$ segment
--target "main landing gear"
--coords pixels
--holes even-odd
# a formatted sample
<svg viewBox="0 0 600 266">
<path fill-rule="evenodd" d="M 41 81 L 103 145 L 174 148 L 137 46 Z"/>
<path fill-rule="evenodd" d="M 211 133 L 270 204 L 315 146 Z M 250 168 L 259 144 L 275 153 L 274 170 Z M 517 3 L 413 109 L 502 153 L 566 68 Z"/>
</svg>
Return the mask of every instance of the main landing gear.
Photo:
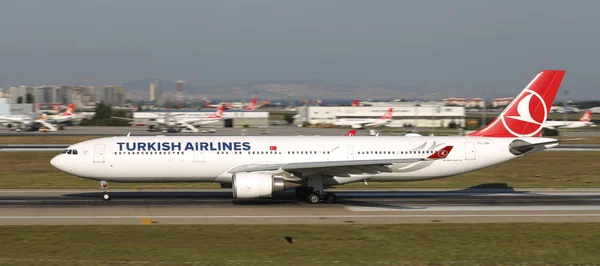
<svg viewBox="0 0 600 266">
<path fill-rule="evenodd" d="M 334 193 L 330 192 L 324 193 L 321 191 L 314 191 L 314 190 L 309 193 L 309 189 L 306 187 L 302 186 L 297 188 L 296 189 L 295 193 L 297 198 L 302 199 L 302 198 L 306 200 L 309 204 L 317 204 L 321 203 L 332 204 L 336 203 L 337 199 L 337 197 Z"/>
<path fill-rule="evenodd" d="M 108 201 L 112 199 L 111 198 L 108 191 L 108 183 L 105 181 L 101 181 L 100 183 L 101 187 L 104 191 L 102 198 L 104 201 Z"/>
</svg>

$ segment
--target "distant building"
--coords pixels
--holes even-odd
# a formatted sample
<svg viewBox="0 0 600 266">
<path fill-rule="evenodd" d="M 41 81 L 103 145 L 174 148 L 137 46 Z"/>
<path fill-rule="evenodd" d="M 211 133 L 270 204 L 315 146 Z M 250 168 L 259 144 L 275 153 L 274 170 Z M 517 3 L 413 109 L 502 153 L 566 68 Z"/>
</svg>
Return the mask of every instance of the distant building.
<svg viewBox="0 0 600 266">
<path fill-rule="evenodd" d="M 0 115 L 25 115 L 30 114 L 33 110 L 33 104 L 14 104 L 4 103 L 4 101 L 0 101 Z M 7 98 L 3 98 L 1 99 L 5 99 Z"/>
<path fill-rule="evenodd" d="M 445 102 L 435 101 L 403 101 L 399 100 L 389 101 L 375 101 L 368 100 L 364 101 L 359 101 L 358 105 L 360 106 L 371 107 L 401 107 L 422 106 L 443 106 Z"/>
<path fill-rule="evenodd" d="M 509 97 L 507 98 L 497 98 L 492 100 L 491 105 L 493 108 L 498 107 L 503 107 L 508 105 L 514 98 Z"/>
<path fill-rule="evenodd" d="M 123 106 L 125 103 L 125 89 L 123 85 L 108 85 L 110 86 L 96 87 L 95 90 L 98 97 L 97 101 L 108 105 L 117 106 Z"/>
<path fill-rule="evenodd" d="M 462 106 L 465 106 L 467 101 L 466 100 L 465 98 L 445 98 L 444 100 L 443 98 L 444 105 Z"/>
<path fill-rule="evenodd" d="M 482 98 L 474 98 L 469 100 L 465 102 L 465 107 L 470 108 L 484 108 L 485 106 L 485 100 Z"/>
<path fill-rule="evenodd" d="M 392 122 L 386 126 L 391 127 L 406 127 L 410 126 L 415 127 L 446 127 L 453 122 L 459 125 L 465 125 L 465 107 L 435 106 L 436 105 L 425 106 L 418 106 L 414 104 L 411 106 L 382 106 L 372 107 L 361 106 L 357 107 L 325 106 L 303 106 L 299 108 L 298 117 L 300 123 L 304 124 L 315 125 L 322 124 L 324 125 L 331 124 L 339 119 L 376 119 L 381 117 L 389 108 L 393 108 L 393 115 Z"/>
<path fill-rule="evenodd" d="M 158 80 L 155 80 L 149 83 L 149 102 L 156 103 L 154 104 L 159 104 L 161 98 L 160 83 Z"/>
</svg>

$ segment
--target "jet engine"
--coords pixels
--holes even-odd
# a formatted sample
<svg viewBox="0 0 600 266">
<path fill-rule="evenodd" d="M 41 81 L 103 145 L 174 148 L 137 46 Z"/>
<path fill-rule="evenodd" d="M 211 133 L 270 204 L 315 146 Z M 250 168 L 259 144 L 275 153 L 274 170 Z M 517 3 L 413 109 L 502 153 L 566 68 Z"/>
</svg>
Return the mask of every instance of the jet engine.
<svg viewBox="0 0 600 266">
<path fill-rule="evenodd" d="M 243 172 L 241 173 L 237 173 L 233 175 L 232 184 L 233 197 L 236 198 L 245 199 L 265 197 L 269 197 L 276 192 L 281 192 L 291 188 L 300 186 L 300 184 L 287 181 L 282 178 L 277 178 L 268 173 L 255 173 Z"/>
</svg>

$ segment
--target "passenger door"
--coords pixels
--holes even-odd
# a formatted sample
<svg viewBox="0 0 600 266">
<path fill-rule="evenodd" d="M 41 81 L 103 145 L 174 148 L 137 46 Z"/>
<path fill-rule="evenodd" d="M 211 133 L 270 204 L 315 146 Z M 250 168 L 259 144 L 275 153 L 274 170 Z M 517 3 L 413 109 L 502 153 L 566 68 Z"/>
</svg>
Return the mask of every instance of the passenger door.
<svg viewBox="0 0 600 266">
<path fill-rule="evenodd" d="M 104 163 L 105 161 L 105 145 L 103 144 L 96 144 L 94 150 L 94 155 L 93 162 L 96 163 Z"/>
</svg>

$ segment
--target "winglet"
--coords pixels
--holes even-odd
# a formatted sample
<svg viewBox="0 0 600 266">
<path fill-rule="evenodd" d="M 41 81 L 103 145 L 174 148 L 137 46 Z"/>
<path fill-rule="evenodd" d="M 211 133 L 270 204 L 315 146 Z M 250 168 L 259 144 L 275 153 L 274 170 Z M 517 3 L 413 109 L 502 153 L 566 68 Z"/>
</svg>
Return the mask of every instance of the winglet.
<svg viewBox="0 0 600 266">
<path fill-rule="evenodd" d="M 446 146 L 428 157 L 427 159 L 443 159 L 447 157 L 452 149 L 453 149 L 453 146 Z"/>
</svg>

